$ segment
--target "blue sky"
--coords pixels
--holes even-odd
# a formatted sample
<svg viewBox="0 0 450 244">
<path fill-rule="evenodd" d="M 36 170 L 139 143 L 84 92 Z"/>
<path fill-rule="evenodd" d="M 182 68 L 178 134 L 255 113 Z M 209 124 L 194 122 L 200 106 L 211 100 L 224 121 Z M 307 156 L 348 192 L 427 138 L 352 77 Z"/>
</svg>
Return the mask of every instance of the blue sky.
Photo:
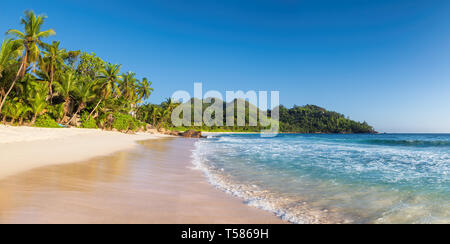
<svg viewBox="0 0 450 244">
<path fill-rule="evenodd" d="M 314 0 L 202 1 L 151 0 L 147 1 L 107 1 L 83 0 L 35 1 L 5 1 L 0 10 L 0 31 L 20 27 L 19 22 L 24 10 L 31 9 L 49 16 L 45 27 L 55 29 L 57 33 L 56 39 L 61 40 L 64 48 L 94 52 L 108 62 L 123 64 L 123 71 L 131 70 L 141 77 L 149 77 L 156 89 L 149 102 L 159 103 L 178 89 L 193 91 L 193 82 L 203 82 L 205 90 L 276 90 L 280 91 L 280 102 L 286 106 L 314 104 L 343 113 L 356 120 L 367 121 L 381 132 L 450 132 L 450 14 L 450 1 L 380 0 Z"/>
</svg>

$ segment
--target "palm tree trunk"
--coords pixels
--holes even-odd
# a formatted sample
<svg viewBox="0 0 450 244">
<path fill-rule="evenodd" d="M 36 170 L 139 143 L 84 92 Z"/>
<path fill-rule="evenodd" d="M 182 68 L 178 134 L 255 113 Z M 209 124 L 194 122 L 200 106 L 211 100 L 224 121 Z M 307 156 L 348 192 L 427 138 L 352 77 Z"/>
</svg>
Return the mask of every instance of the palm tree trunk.
<svg viewBox="0 0 450 244">
<path fill-rule="evenodd" d="M 89 115 L 89 120 L 92 116 L 92 115 L 96 110 L 101 102 L 102 102 L 103 98 L 101 98 L 98 103 L 97 103 L 95 107 L 91 112 Z"/>
<path fill-rule="evenodd" d="M 64 112 L 62 120 L 63 122 L 67 116 L 69 111 L 70 101 L 70 95 L 68 98 L 67 96 L 64 100 Z"/>
<path fill-rule="evenodd" d="M 32 121 L 31 119 L 31 124 L 34 125 L 36 121 L 38 114 L 39 113 L 35 113 L 33 116 Z"/>
<path fill-rule="evenodd" d="M 72 121 L 78 114 L 83 108 L 84 110 L 85 104 L 83 103 L 81 103 L 78 108 L 74 115 L 72 117 L 66 124 L 67 125 L 71 123 Z"/>
<path fill-rule="evenodd" d="M 49 99 L 51 105 L 52 103 L 53 94 L 52 85 L 54 77 L 54 69 L 53 65 L 51 65 L 50 72 L 50 76 L 49 91 Z"/>
<path fill-rule="evenodd" d="M 25 74 L 28 64 L 28 46 L 26 46 L 25 55 L 23 58 L 22 62 L 23 66 L 23 68 L 21 72 L 20 71 L 20 76 L 22 79 L 25 75 Z"/>
<path fill-rule="evenodd" d="M 12 90 L 20 76 L 20 74 L 24 66 L 24 62 L 23 61 L 14 80 L 9 89 L 3 98 L 0 105 L 0 115 L 2 111 L 2 109 L 7 98 L 9 94 Z"/>
<path fill-rule="evenodd" d="M 13 117 L 11 120 L 11 125 L 14 125 L 15 119 Z"/>
</svg>

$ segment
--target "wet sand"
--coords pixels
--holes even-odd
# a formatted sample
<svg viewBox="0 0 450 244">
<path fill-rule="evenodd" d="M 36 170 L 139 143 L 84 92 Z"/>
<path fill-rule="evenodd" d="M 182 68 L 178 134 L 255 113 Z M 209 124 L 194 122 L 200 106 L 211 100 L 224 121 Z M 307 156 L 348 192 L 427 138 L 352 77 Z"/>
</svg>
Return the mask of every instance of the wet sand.
<svg viewBox="0 0 450 244">
<path fill-rule="evenodd" d="M 207 182 L 201 171 L 192 168 L 190 151 L 193 147 L 194 139 L 172 138 L 165 138 L 140 142 L 137 147 L 108 156 L 95 158 L 85 162 L 48 166 L 23 172 L 0 180 L 0 223 L 179 223 L 183 224 L 246 223 L 286 223 L 270 213 L 245 205 L 242 201 L 216 189 Z"/>
</svg>

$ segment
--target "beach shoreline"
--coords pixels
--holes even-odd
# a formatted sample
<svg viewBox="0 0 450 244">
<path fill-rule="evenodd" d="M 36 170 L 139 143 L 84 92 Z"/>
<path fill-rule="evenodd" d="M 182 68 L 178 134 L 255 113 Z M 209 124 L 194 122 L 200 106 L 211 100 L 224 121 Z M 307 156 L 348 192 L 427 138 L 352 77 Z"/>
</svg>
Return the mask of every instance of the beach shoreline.
<svg viewBox="0 0 450 244">
<path fill-rule="evenodd" d="M 196 139 L 180 138 L 155 134 L 139 134 L 133 135 L 97 130 L 71 129 L 45 129 L 37 128 L 0 126 L 0 132 L 4 135 L 0 141 L 0 153 L 5 156 L 0 159 L 0 223 L 157 223 L 172 224 L 283 224 L 287 223 L 271 213 L 246 205 L 241 199 L 231 196 L 210 184 L 201 170 L 196 169 L 192 162 L 192 151 Z"/>
</svg>

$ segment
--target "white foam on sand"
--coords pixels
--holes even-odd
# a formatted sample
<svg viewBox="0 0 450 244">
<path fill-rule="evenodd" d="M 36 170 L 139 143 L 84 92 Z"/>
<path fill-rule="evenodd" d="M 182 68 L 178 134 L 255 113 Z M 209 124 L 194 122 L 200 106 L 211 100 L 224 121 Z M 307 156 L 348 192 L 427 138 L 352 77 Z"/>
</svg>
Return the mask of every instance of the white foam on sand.
<svg viewBox="0 0 450 244">
<path fill-rule="evenodd" d="M 340 216 L 331 215 L 327 210 L 320 210 L 312 208 L 303 199 L 290 196 L 282 196 L 278 193 L 271 192 L 253 185 L 249 185 L 235 182 L 225 175 L 221 173 L 222 169 L 214 169 L 209 166 L 203 154 L 209 148 L 200 142 L 196 142 L 196 148 L 192 154 L 194 169 L 202 171 L 210 183 L 217 188 L 227 193 L 243 200 L 247 205 L 270 212 L 274 214 L 283 220 L 293 223 L 302 224 L 347 223 L 351 223 L 351 220 L 345 219 Z"/>
</svg>

